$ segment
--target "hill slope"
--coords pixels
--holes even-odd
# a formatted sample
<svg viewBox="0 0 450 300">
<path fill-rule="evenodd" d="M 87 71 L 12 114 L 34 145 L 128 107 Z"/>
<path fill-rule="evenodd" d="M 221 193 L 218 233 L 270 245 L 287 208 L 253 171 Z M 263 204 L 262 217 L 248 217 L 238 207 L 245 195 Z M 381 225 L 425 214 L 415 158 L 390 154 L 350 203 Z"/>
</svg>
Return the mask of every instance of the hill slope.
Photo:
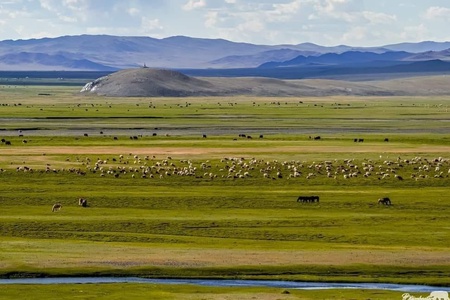
<svg viewBox="0 0 450 300">
<path fill-rule="evenodd" d="M 214 93 L 214 88 L 209 82 L 194 78 L 175 71 L 167 70 L 159 70 L 147 68 L 133 69 L 123 70 L 98 79 L 85 85 L 81 92 L 87 92 L 109 96 L 132 97 L 179 97 L 188 96 L 209 95 Z"/>
<path fill-rule="evenodd" d="M 357 82 L 317 79 L 295 80 L 284 80 L 264 78 L 223 78 L 219 77 L 203 78 L 198 78 L 187 76 L 179 72 L 146 68 L 123 70 L 98 79 L 87 84 L 81 91 L 82 93 L 116 97 L 175 97 L 198 96 L 231 96 L 240 95 L 263 96 L 321 96 L 344 95 L 373 96 L 418 95 L 450 95 L 450 76 L 423 77 L 417 78 L 382 81 Z"/>
</svg>

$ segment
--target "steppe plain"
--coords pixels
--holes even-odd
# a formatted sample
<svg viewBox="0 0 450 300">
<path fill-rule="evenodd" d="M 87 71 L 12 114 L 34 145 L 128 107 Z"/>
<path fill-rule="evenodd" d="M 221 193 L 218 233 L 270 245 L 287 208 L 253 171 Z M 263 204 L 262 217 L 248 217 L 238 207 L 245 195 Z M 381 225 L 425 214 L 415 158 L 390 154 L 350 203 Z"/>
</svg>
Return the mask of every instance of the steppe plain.
<svg viewBox="0 0 450 300">
<path fill-rule="evenodd" d="M 4 85 L 0 87 L 0 117 L 2 121 L 0 152 L 1 181 L 0 272 L 3 277 L 48 276 L 141 276 L 163 278 L 225 278 L 349 282 L 387 282 L 449 286 L 450 270 L 449 184 L 450 168 L 450 97 L 443 92 L 410 96 L 329 95 L 322 97 L 289 96 L 285 97 L 241 96 L 163 98 L 133 97 L 106 97 L 78 94 L 81 87 L 53 85 Z M 123 284 L 113 285 L 60 286 L 57 293 L 53 286 L 5 286 L 0 292 L 2 300 L 31 294 L 39 298 L 66 297 L 121 299 L 124 295 L 147 299 L 379 299 L 401 299 L 401 292 L 358 290 L 303 291 L 262 288 L 222 288 Z M 298 203 L 298 195 L 320 195 L 320 203 Z M 377 199 L 390 196 L 393 206 L 378 205 Z M 423 77 L 408 80 L 415 89 L 424 80 L 434 81 Z M 90 207 L 78 207 L 79 197 L 87 198 Z M 54 203 L 62 203 L 61 211 L 51 212 Z M 450 85 L 438 84 L 442 92 Z"/>
</svg>

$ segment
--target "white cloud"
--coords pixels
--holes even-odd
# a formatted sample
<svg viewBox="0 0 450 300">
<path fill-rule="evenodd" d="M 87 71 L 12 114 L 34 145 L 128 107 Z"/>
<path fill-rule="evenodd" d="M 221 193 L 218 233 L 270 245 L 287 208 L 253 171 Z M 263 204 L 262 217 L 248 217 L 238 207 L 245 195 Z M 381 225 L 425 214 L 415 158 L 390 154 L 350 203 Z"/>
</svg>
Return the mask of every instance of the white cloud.
<svg viewBox="0 0 450 300">
<path fill-rule="evenodd" d="M 425 17 L 430 20 L 439 19 L 450 20 L 450 8 L 434 6 L 430 7 L 429 7 L 426 12 Z"/>
<path fill-rule="evenodd" d="M 183 6 L 183 10 L 189 11 L 192 10 L 204 7 L 206 6 L 206 0 L 190 0 L 184 5 Z"/>
<path fill-rule="evenodd" d="M 219 21 L 219 13 L 216 11 L 210 11 L 206 13 L 205 18 L 205 25 L 207 28 L 211 28 L 215 27 L 215 26 Z"/>
<path fill-rule="evenodd" d="M 249 20 L 245 22 L 238 25 L 237 28 L 238 31 L 247 32 L 261 32 L 264 28 L 265 27 L 263 23 L 260 21 L 255 19 L 253 20 Z"/>
<path fill-rule="evenodd" d="M 353 45 L 362 43 L 360 42 L 367 38 L 368 34 L 368 32 L 367 28 L 360 26 L 354 28 L 342 35 L 341 41 L 344 43 Z"/>
<path fill-rule="evenodd" d="M 425 24 L 422 24 L 424 23 L 414 26 L 405 26 L 402 31 L 398 40 L 413 41 L 411 42 L 418 41 L 430 40 L 431 36 L 429 31 Z"/>
<path fill-rule="evenodd" d="M 267 18 L 266 20 L 270 22 L 285 22 L 291 19 L 297 14 L 298 14 L 302 6 L 302 2 L 304 2 L 305 1 L 298 0 L 294 0 L 293 2 L 287 3 L 273 4 L 273 9 L 266 12 Z"/>
<path fill-rule="evenodd" d="M 132 7 L 128 9 L 127 12 L 129 15 L 135 17 L 135 16 L 139 16 L 141 12 L 140 11 L 139 9 Z"/>
<path fill-rule="evenodd" d="M 397 21 L 397 19 L 396 15 L 391 15 L 383 13 L 368 11 L 362 11 L 362 16 L 371 23 L 374 24 L 388 24 Z"/>
<path fill-rule="evenodd" d="M 164 29 L 162 25 L 160 24 L 160 20 L 158 19 L 151 19 L 146 17 L 142 17 L 141 22 L 141 27 L 144 32 L 149 33 L 161 31 Z"/>
</svg>

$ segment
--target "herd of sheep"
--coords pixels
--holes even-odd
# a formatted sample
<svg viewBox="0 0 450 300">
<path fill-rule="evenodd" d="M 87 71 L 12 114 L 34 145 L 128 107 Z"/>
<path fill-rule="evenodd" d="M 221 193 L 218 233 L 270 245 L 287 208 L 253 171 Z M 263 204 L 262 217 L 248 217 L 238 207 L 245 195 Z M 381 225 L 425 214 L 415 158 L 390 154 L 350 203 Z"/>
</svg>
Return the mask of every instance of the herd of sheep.
<svg viewBox="0 0 450 300">
<path fill-rule="evenodd" d="M 54 168 L 49 164 L 37 169 L 26 166 L 17 166 L 17 172 L 74 173 L 81 175 L 96 175 L 104 177 L 127 178 L 155 178 L 160 179 L 178 177 L 194 177 L 200 179 L 212 180 L 218 178 L 233 180 L 263 178 L 270 180 L 294 179 L 301 178 L 309 180 L 320 178 L 328 178 L 332 180 L 352 180 L 359 177 L 377 179 L 381 181 L 392 180 L 398 181 L 409 180 L 421 180 L 447 178 L 450 176 L 450 160 L 442 157 L 429 159 L 421 157 L 371 160 L 367 159 L 358 160 L 352 159 L 316 161 L 311 162 L 294 160 L 284 161 L 237 157 L 226 157 L 219 160 L 194 161 L 186 159 L 175 159 L 168 157 L 161 159 L 149 155 L 143 156 L 131 154 L 127 155 L 119 155 L 106 158 L 67 158 L 66 163 L 72 167 L 62 168 Z"/>
</svg>

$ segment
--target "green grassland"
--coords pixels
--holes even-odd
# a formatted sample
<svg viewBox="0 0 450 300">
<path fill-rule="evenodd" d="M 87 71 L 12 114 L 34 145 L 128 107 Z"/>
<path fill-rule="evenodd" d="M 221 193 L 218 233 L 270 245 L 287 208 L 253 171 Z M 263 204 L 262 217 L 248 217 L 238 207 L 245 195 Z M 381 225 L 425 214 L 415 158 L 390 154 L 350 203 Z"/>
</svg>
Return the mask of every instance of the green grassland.
<svg viewBox="0 0 450 300">
<path fill-rule="evenodd" d="M 12 145 L 0 144 L 0 275 L 7 277 L 32 276 L 133 275 L 153 277 L 241 278 L 357 282 L 387 282 L 450 285 L 450 172 L 450 116 L 448 111 L 449 97 L 429 98 L 360 98 L 352 97 L 318 98 L 130 98 L 110 98 L 78 96 L 76 88 L 66 87 L 0 87 L 1 136 L 10 141 Z M 279 290 L 264 289 L 266 299 L 347 299 L 351 298 L 392 299 L 393 292 L 365 291 L 341 291 L 341 297 L 334 291 L 295 291 L 285 296 Z M 219 299 L 223 293 L 244 293 L 245 288 L 231 290 L 191 287 L 171 287 L 168 295 L 155 295 L 162 291 L 137 285 L 129 288 L 154 299 L 198 298 L 197 292 L 205 299 Z M 246 133 L 251 129 L 265 137 L 242 138 L 233 133 L 211 134 L 217 128 Z M 121 285 L 108 285 L 104 295 L 90 296 L 114 299 L 120 293 Z M 298 203 L 298 195 L 320 195 L 320 203 Z M 96 293 L 94 286 L 80 287 L 64 286 L 66 292 L 82 289 L 87 293 Z M 0 293 L 12 297 L 22 288 L 9 286 Z M 180 134 L 166 136 L 161 128 L 179 128 Z M 393 206 L 379 205 L 376 200 L 381 197 L 390 197 Z M 88 198 L 89 208 L 78 207 L 78 197 Z M 209 133 L 206 139 L 200 134 L 182 134 L 183 129 Z M 51 291 L 46 287 L 35 287 L 45 298 Z M 136 129 L 143 129 L 146 134 L 130 140 Z M 53 203 L 62 203 L 62 209 L 56 213 L 51 211 Z M 82 135 L 83 130 L 91 130 L 89 136 Z M 354 142 L 354 138 L 364 138 L 364 142 Z M 309 138 L 320 134 L 320 141 Z"/>
<path fill-rule="evenodd" d="M 374 290 L 320 290 L 322 291 L 267 288 L 230 287 L 220 288 L 180 285 L 136 284 L 102 284 L 76 285 L 68 284 L 59 286 L 56 290 L 53 286 L 34 285 L 16 286 L 4 286 L 0 291 L 0 297 L 6 300 L 31 298 L 36 299 L 36 295 L 40 295 L 42 299 L 72 299 L 76 298 L 83 299 L 150 299 L 165 300 L 188 299 L 203 299 L 207 300 L 224 299 L 260 299 L 264 300 L 277 299 L 281 300 L 298 299 L 308 300 L 313 299 L 340 299 L 344 300 L 351 299 L 401 299 L 402 292 Z M 421 296 L 426 297 L 427 293 L 414 293 L 417 297 Z"/>
</svg>

